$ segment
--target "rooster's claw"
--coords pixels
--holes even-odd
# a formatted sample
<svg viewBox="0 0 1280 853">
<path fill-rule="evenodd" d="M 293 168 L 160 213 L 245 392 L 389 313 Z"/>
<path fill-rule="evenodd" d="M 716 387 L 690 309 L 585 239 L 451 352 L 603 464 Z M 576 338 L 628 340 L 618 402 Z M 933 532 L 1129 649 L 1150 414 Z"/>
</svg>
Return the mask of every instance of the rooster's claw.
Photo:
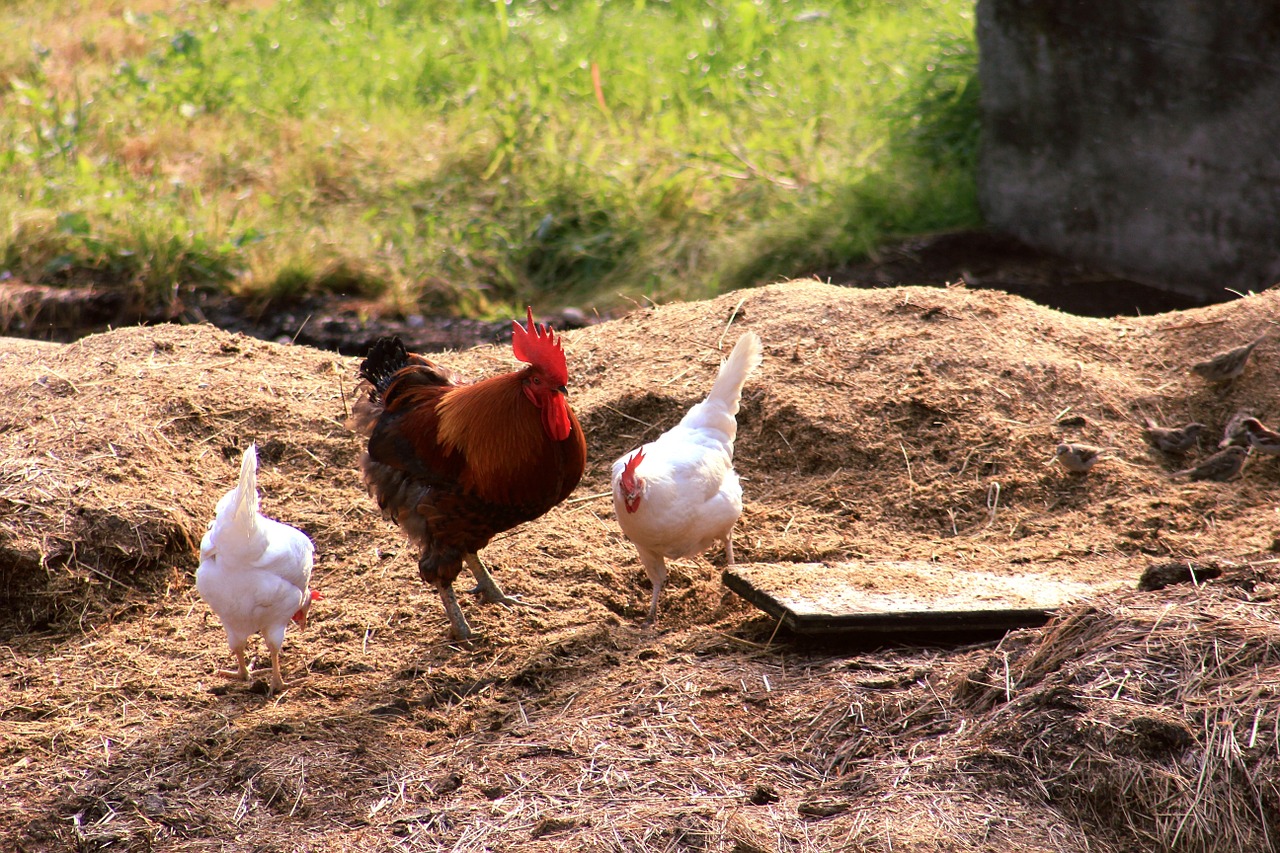
<svg viewBox="0 0 1280 853">
<path fill-rule="evenodd" d="M 521 606 L 545 610 L 550 610 L 547 606 L 530 602 L 525 602 L 517 595 L 509 595 L 503 592 L 475 553 L 466 555 L 465 561 L 478 582 L 469 592 L 480 596 L 482 600 L 488 603 L 494 603 L 509 607 Z"/>
<path fill-rule="evenodd" d="M 540 603 L 524 601 L 519 594 L 507 594 L 494 585 L 491 589 L 482 584 L 478 583 L 473 587 L 465 592 L 478 595 L 484 602 L 502 605 L 508 607 L 524 607 L 550 611 L 549 607 Z"/>
</svg>

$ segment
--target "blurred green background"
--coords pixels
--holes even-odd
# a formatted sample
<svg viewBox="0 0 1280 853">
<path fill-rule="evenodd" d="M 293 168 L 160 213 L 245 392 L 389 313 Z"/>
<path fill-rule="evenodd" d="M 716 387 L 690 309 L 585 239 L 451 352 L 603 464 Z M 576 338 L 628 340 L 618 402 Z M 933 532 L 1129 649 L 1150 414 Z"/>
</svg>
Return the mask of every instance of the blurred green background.
<svg viewBox="0 0 1280 853">
<path fill-rule="evenodd" d="M 13 0 L 0 9 L 0 133 L 1 275 L 33 283 L 117 285 L 152 303 L 194 287 L 272 299 L 333 292 L 365 297 L 385 311 L 494 316 L 574 304 L 608 310 L 622 301 L 690 299 L 810 273 L 863 257 L 889 238 L 979 224 L 974 185 L 978 114 L 972 2 L 786 2 L 779 0 L 572 2 L 393 0 L 226 0 L 222 2 Z"/>
</svg>

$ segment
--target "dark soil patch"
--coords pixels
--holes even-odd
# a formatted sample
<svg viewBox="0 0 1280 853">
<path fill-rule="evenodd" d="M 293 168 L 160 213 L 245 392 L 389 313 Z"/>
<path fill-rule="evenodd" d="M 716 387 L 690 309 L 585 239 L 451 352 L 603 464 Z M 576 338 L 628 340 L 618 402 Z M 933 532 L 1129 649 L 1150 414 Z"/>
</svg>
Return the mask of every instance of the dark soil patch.
<svg viewBox="0 0 1280 853">
<path fill-rule="evenodd" d="M 315 297 L 289 304 L 255 304 L 220 294 L 181 292 L 170 305 L 145 307 L 134 304 L 119 290 L 106 287 L 50 287 L 0 281 L 0 334 L 65 343 L 110 328 L 171 322 L 183 324 L 208 322 L 220 328 L 279 343 L 293 343 L 350 355 L 363 355 L 378 336 L 398 334 L 412 351 L 428 353 L 510 341 L 510 322 L 439 316 L 386 316 L 374 303 L 337 296 Z M 1010 237 L 983 231 L 962 231 L 908 239 L 882 248 L 873 258 L 837 268 L 811 271 L 814 278 L 841 286 L 871 288 L 905 285 L 941 286 L 962 283 L 971 288 L 1001 290 L 1068 313 L 1094 317 L 1147 315 L 1200 306 L 1205 302 L 1112 274 L 1054 254 L 1034 249 Z M 571 309 L 543 318 L 559 329 L 576 329 L 606 318 Z"/>
<path fill-rule="evenodd" d="M 814 271 L 814 278 L 842 286 L 871 287 L 915 285 L 964 284 L 970 288 L 995 289 L 1018 295 L 1042 305 L 1073 314 L 1092 317 L 1141 316 L 1208 305 L 1209 300 L 1198 300 L 1049 252 L 1030 247 L 1012 237 L 987 231 L 960 231 L 908 239 L 882 248 L 872 258 L 842 267 Z M 1222 302 L 1233 296 L 1224 291 Z"/>
</svg>

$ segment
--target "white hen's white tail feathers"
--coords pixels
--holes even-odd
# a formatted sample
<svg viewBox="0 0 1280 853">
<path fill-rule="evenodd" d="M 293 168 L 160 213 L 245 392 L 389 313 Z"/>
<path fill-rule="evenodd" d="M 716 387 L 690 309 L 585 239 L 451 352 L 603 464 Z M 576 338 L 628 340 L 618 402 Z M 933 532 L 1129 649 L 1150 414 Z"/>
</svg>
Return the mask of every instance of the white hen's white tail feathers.
<svg viewBox="0 0 1280 853">
<path fill-rule="evenodd" d="M 256 484 L 257 458 L 256 445 L 251 443 L 243 453 L 242 462 L 236 491 L 237 497 L 233 515 L 240 521 L 249 519 L 256 520 L 259 507 L 259 497 Z"/>
<path fill-rule="evenodd" d="M 256 482 L 257 461 L 256 446 L 251 444 L 244 450 L 239 478 L 236 488 L 226 493 L 219 501 L 210 530 L 209 540 L 215 549 L 234 560 L 251 560 L 256 558 L 266 546 L 267 534 L 262 528 L 259 513 L 259 498 Z"/>
<path fill-rule="evenodd" d="M 745 332 L 738 340 L 728 358 L 722 363 L 717 377 L 705 400 L 691 408 L 680 422 L 680 426 L 691 429 L 713 431 L 723 434 L 723 439 L 731 455 L 737 429 L 736 416 L 739 410 L 742 389 L 746 380 L 763 359 L 762 342 L 755 332 Z"/>
</svg>

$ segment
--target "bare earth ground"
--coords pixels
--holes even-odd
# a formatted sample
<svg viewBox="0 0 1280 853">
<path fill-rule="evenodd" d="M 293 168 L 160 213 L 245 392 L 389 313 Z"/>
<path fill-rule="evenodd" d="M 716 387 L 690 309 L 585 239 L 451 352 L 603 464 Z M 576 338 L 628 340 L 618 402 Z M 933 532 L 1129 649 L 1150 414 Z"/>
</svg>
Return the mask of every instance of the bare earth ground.
<svg viewBox="0 0 1280 853">
<path fill-rule="evenodd" d="M 0 834 L 17 850 L 379 851 L 384 850 L 1028 851 L 1267 850 L 1280 834 L 1280 640 L 1275 563 L 1277 459 L 1256 458 L 1229 484 L 1169 480 L 1178 464 L 1143 445 L 1137 416 L 1210 424 L 1203 456 L 1237 408 L 1276 420 L 1278 336 L 1262 343 L 1241 379 L 1217 389 L 1186 373 L 1187 363 L 1274 329 L 1280 290 L 1213 306 L 1136 318 L 1092 319 L 1063 314 L 1010 295 L 961 287 L 859 290 L 801 281 L 653 309 L 567 333 L 572 399 L 589 437 L 589 469 L 574 499 L 493 543 L 485 553 L 505 587 L 551 609 L 510 611 L 463 598 L 480 640 L 470 647 L 448 642 L 438 597 L 423 586 L 401 534 L 379 519 L 356 479 L 357 439 L 344 428 L 357 360 L 196 325 L 122 329 L 63 345 L 0 338 L 0 592 L 7 617 L 0 633 Z M 766 360 L 745 391 L 736 456 L 748 501 L 734 541 L 741 562 L 783 564 L 860 559 L 923 560 L 964 572 L 1037 572 L 1096 585 L 1097 591 L 1040 628 L 967 643 L 835 649 L 791 637 L 721 586 L 722 553 L 675 562 L 656 630 L 641 626 L 649 586 L 604 497 L 610 461 L 672 423 L 706 392 L 723 352 L 748 328 L 766 341 Z M 221 630 L 192 586 L 197 544 L 218 497 L 234 483 L 239 450 L 252 439 L 261 447 L 263 511 L 303 528 L 316 540 L 318 601 L 307 630 L 289 633 L 284 664 L 300 684 L 278 696 L 211 676 L 229 660 Z M 1048 461 L 1064 438 L 1114 448 L 1089 477 L 1071 477 Z M 1167 564 L 1220 570 L 1216 580 L 1137 591 L 1144 570 Z M 507 346 L 448 354 L 448 365 L 476 377 L 514 368 Z"/>
</svg>

